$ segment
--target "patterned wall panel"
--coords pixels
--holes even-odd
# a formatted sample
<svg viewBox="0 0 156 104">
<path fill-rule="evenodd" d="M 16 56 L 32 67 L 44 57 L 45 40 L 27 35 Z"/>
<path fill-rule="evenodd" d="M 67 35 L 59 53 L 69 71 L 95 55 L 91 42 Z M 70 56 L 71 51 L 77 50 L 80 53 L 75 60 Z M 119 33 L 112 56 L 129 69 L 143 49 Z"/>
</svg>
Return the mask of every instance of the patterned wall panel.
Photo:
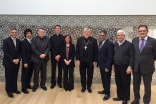
<svg viewBox="0 0 156 104">
<path fill-rule="evenodd" d="M 125 30 L 126 34 L 126 39 L 130 41 L 135 37 L 137 36 L 137 29 L 138 25 L 143 24 L 147 25 L 149 27 L 150 33 L 149 35 L 154 37 L 154 34 L 153 34 L 156 29 L 156 16 L 39 16 L 9 15 L 0 15 L 0 45 L 2 48 L 2 41 L 9 36 L 8 32 L 10 28 L 15 27 L 18 31 L 18 36 L 22 41 L 24 38 L 23 31 L 27 28 L 31 28 L 33 31 L 33 35 L 35 36 L 37 32 L 38 28 L 43 27 L 41 28 L 45 28 L 46 32 L 46 35 L 51 36 L 54 34 L 54 26 L 58 24 L 62 26 L 62 34 L 64 35 L 68 34 L 72 36 L 74 44 L 76 44 L 77 38 L 81 36 L 82 34 L 82 30 L 86 27 L 87 27 L 91 28 L 92 32 L 92 36 L 99 40 L 99 31 L 103 29 L 107 30 L 108 32 L 108 36 L 111 41 L 114 42 L 116 41 L 116 31 L 121 28 Z M 101 83 L 99 68 L 95 68 L 94 75 L 93 83 Z M 75 82 L 80 82 L 79 68 L 76 65 L 74 74 L 75 78 Z M 50 82 L 51 70 L 51 63 L 49 60 L 48 64 L 47 73 L 47 82 Z M 4 73 L 4 69 L 1 63 L 0 67 L 0 81 L 5 81 Z M 0 64 L 1 62 L 2 64 L 3 53 L 1 48 L 0 53 Z M 152 84 L 156 84 L 156 74 L 154 73 Z M 112 71 L 112 83 L 115 83 L 114 78 L 114 74 Z M 19 71 L 19 76 L 18 80 L 20 81 L 21 77 L 21 71 Z"/>
</svg>

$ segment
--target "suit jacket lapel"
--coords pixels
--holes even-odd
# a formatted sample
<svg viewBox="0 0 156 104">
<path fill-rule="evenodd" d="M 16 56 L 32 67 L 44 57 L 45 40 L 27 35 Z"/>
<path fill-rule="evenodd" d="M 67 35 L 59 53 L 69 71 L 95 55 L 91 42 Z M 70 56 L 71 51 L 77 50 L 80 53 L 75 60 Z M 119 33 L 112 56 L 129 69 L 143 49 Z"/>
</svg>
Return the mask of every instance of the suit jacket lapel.
<svg viewBox="0 0 156 104">
<path fill-rule="evenodd" d="M 141 53 L 143 53 L 148 45 L 148 44 L 150 40 L 150 38 L 148 37 L 144 47 Z"/>
<path fill-rule="evenodd" d="M 139 43 L 139 37 L 138 37 L 135 44 L 137 44 L 135 46 L 137 47 L 136 50 L 140 55 Z"/>
<path fill-rule="evenodd" d="M 106 43 L 107 41 L 107 39 L 106 39 L 101 48 L 99 51 L 100 52 Z"/>
<path fill-rule="evenodd" d="M 16 46 L 15 46 L 12 38 L 10 36 L 10 39 L 11 43 L 15 50 L 17 46 L 17 40 L 16 42 Z"/>
</svg>

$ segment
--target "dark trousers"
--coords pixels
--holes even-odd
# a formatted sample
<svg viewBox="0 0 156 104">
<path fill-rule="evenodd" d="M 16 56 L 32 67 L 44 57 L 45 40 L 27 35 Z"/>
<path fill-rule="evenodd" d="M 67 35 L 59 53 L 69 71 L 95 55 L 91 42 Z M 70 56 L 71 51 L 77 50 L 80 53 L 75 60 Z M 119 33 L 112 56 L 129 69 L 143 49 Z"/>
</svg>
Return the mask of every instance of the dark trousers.
<svg viewBox="0 0 156 104">
<path fill-rule="evenodd" d="M 111 69 L 109 72 L 105 72 L 105 69 L 100 69 L 101 77 L 104 90 L 104 91 L 106 95 L 110 95 L 110 87 L 111 73 Z"/>
<path fill-rule="evenodd" d="M 149 104 L 151 99 L 151 87 L 152 77 L 153 73 L 149 74 L 141 74 L 140 69 L 139 67 L 139 70 L 136 72 L 133 71 L 133 87 L 134 95 L 136 100 L 140 100 L 140 90 L 141 76 L 142 76 L 144 84 L 144 92 L 145 90 L 143 100 L 144 104 Z"/>
<path fill-rule="evenodd" d="M 21 76 L 22 90 L 26 90 L 28 86 L 29 88 L 31 80 L 31 79 L 33 71 L 33 63 L 28 63 L 28 68 L 25 68 L 23 64 L 22 67 L 22 71 Z"/>
<path fill-rule="evenodd" d="M 40 86 L 45 86 L 46 79 L 46 75 L 47 63 L 45 60 L 46 59 L 40 59 L 39 63 L 38 64 L 34 64 L 34 87 L 38 87 L 39 85 L 39 73 L 41 69 L 41 79 Z"/>
<path fill-rule="evenodd" d="M 12 93 L 12 92 L 17 90 L 17 81 L 19 68 L 20 64 L 16 65 L 15 65 L 11 67 L 7 66 L 5 66 L 5 83 L 6 81 L 5 89 L 8 94 L 11 93 Z"/>
<path fill-rule="evenodd" d="M 74 71 L 74 67 L 69 67 L 71 66 L 67 65 L 63 67 L 64 72 L 63 76 L 64 80 L 63 79 L 64 89 L 73 89 L 74 87 L 74 76 L 73 75 Z M 69 82 L 68 79 L 68 75 L 69 75 Z M 68 74 L 68 73 L 69 73 L 69 74 Z"/>
<path fill-rule="evenodd" d="M 51 61 L 52 63 L 51 62 L 52 66 L 51 77 L 51 84 L 56 84 L 56 66 L 58 62 L 58 76 L 57 83 L 62 83 L 62 62 L 60 61 L 57 62 L 57 60 L 55 60 L 54 56 Z"/>
<path fill-rule="evenodd" d="M 87 88 L 91 88 L 93 76 L 94 68 L 94 66 L 89 66 L 89 63 L 87 62 L 80 62 L 80 72 L 81 82 L 81 86 L 86 89 L 86 70 L 87 72 Z"/>
<path fill-rule="evenodd" d="M 127 74 L 126 71 L 128 67 L 128 65 L 117 65 L 115 64 L 114 68 L 115 66 L 115 78 L 117 89 L 117 97 L 122 99 L 125 100 L 129 100 L 130 98 L 130 88 L 131 74 Z"/>
</svg>

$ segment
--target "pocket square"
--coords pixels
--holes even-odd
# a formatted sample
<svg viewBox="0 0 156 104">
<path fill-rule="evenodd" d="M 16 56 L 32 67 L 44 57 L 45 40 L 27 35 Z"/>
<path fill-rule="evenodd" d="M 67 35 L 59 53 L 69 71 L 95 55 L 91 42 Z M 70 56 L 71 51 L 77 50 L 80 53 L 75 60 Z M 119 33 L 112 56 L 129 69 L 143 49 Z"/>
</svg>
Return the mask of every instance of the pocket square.
<svg viewBox="0 0 156 104">
<path fill-rule="evenodd" d="M 147 47 L 151 47 L 153 46 L 149 46 Z"/>
</svg>

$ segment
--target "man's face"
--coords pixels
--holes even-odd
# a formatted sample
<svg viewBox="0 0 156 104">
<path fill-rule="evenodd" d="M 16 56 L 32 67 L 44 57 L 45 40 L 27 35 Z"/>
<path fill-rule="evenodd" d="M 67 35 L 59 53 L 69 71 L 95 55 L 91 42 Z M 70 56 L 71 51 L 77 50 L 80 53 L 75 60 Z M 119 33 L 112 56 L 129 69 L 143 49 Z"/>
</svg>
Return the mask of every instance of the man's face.
<svg viewBox="0 0 156 104">
<path fill-rule="evenodd" d="M 12 30 L 10 31 L 10 35 L 12 38 L 16 38 L 17 34 L 17 31 L 16 30 Z"/>
<path fill-rule="evenodd" d="M 140 27 L 138 30 L 138 34 L 141 38 L 145 38 L 147 36 L 148 32 L 148 31 L 146 27 Z"/>
<path fill-rule="evenodd" d="M 27 38 L 30 39 L 32 38 L 32 36 L 31 32 L 27 32 L 26 35 Z"/>
<path fill-rule="evenodd" d="M 121 32 L 117 33 L 117 38 L 119 42 L 121 42 L 125 39 L 125 35 Z"/>
<path fill-rule="evenodd" d="M 39 29 L 38 34 L 39 37 L 42 38 L 45 36 L 45 30 L 41 29 Z"/>
<path fill-rule="evenodd" d="M 100 34 L 100 40 L 103 41 L 106 39 L 106 34 L 102 32 Z"/>
<path fill-rule="evenodd" d="M 55 32 L 56 34 L 60 34 L 61 30 L 62 29 L 58 26 L 55 27 Z"/>
<path fill-rule="evenodd" d="M 83 36 L 86 38 L 89 38 L 91 34 L 92 33 L 88 30 L 84 30 L 83 32 Z"/>
</svg>

